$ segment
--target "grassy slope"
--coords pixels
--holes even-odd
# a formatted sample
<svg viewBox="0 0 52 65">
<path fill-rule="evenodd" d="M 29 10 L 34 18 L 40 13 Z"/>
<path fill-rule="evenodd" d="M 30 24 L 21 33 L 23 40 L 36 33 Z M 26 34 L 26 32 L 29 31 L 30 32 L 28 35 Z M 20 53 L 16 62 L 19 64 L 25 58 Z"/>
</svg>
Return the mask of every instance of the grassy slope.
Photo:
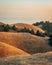
<svg viewBox="0 0 52 65">
<path fill-rule="evenodd" d="M 0 64 L 2 65 L 6 64 L 4 65 L 9 65 L 7 64 L 12 65 L 52 65 L 52 52 L 47 52 L 49 53 L 41 53 L 35 54 L 31 56 L 23 57 L 22 56 L 16 57 L 18 56 L 13 57 L 1 58 L 0 59 Z"/>
<path fill-rule="evenodd" d="M 45 33 L 45 31 L 44 31 L 40 28 L 39 28 L 36 26 L 35 26 L 28 24 L 21 23 L 18 23 L 14 25 L 19 29 L 23 29 L 24 28 L 32 30 L 33 29 L 36 34 L 37 31 L 38 30 L 43 33 Z"/>
<path fill-rule="evenodd" d="M 47 40 L 47 39 L 40 37 L 35 36 L 30 34 L 24 33 L 14 33 L 4 32 L 0 32 L 0 42 L 2 42 L 12 45 L 25 51 L 31 54 L 40 52 L 44 52 L 52 50 L 52 48 L 48 45 Z"/>
<path fill-rule="evenodd" d="M 13 46 L 9 45 L 5 43 L 0 42 L 0 57 L 4 57 L 13 56 L 18 56 L 23 55 L 21 56 L 26 56 L 31 55 L 27 53 Z"/>
</svg>

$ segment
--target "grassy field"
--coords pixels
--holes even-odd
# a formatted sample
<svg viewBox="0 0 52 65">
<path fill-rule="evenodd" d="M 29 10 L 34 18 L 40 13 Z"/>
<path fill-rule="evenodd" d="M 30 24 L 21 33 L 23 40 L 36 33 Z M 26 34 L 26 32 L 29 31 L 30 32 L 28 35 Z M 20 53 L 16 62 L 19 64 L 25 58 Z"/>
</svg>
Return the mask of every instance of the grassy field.
<svg viewBox="0 0 52 65">
<path fill-rule="evenodd" d="M 48 40 L 48 39 L 44 37 L 40 37 L 26 33 L 16 33 L 4 32 L 0 32 L 0 42 L 3 42 L 13 46 L 22 50 L 30 54 L 39 53 L 43 52 L 52 51 L 52 47 L 50 45 L 49 47 Z"/>
<path fill-rule="evenodd" d="M 52 52 L 47 52 L 49 53 L 39 53 L 29 56 L 26 57 L 22 56 L 16 56 L 4 58 L 0 58 L 0 65 L 52 65 Z"/>
<path fill-rule="evenodd" d="M 15 56 L 21 56 L 19 55 L 24 56 L 29 56 L 31 54 L 29 54 L 24 51 L 13 46 L 9 45 L 5 43 L 0 42 L 0 57 L 4 57 Z"/>
</svg>

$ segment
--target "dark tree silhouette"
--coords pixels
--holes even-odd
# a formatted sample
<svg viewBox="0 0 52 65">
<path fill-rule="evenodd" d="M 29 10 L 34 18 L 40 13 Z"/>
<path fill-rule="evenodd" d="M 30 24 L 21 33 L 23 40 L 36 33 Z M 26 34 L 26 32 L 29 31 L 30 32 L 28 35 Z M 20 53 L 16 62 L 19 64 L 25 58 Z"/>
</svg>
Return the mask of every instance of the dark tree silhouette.
<svg viewBox="0 0 52 65">
<path fill-rule="evenodd" d="M 38 29 L 36 33 L 37 36 L 41 36 L 41 34 Z"/>
<path fill-rule="evenodd" d="M 8 24 L 3 26 L 4 28 L 4 32 L 8 32 L 10 28 Z"/>
<path fill-rule="evenodd" d="M 36 26 L 42 25 L 41 26 L 41 28 L 47 32 L 47 36 L 48 35 L 52 33 L 52 22 L 48 21 L 42 21 L 38 22 L 32 24 Z"/>
<path fill-rule="evenodd" d="M 51 33 L 49 41 L 49 44 L 52 48 L 52 35 Z"/>
<path fill-rule="evenodd" d="M 12 28 L 14 31 L 17 31 L 17 29 L 15 25 L 13 25 Z"/>
<path fill-rule="evenodd" d="M 30 32 L 31 34 L 35 35 L 33 28 Z"/>
<path fill-rule="evenodd" d="M 25 32 L 23 33 L 27 32 L 25 33 L 30 33 L 30 30 L 25 28 L 18 31 L 21 32 Z"/>
</svg>

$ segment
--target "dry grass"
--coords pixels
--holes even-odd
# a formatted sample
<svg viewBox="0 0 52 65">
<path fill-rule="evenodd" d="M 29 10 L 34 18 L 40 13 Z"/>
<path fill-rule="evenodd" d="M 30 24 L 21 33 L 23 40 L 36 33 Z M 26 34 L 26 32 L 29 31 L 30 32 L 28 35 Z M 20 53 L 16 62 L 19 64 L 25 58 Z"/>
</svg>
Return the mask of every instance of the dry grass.
<svg viewBox="0 0 52 65">
<path fill-rule="evenodd" d="M 9 45 L 5 43 L 0 42 L 0 57 L 4 57 L 15 56 L 20 56 L 20 55 L 24 56 L 28 56 L 31 55 L 27 53 L 13 46 Z"/>
<path fill-rule="evenodd" d="M 42 37 L 40 37 L 33 35 L 25 33 L 14 33 L 4 32 L 0 32 L 0 42 L 3 42 L 11 45 L 16 47 L 17 48 L 24 50 L 24 51 L 29 53 L 32 54 L 42 52 L 52 51 L 52 48 L 48 45 L 47 41 L 48 40 Z"/>
<path fill-rule="evenodd" d="M 33 29 L 36 34 L 37 31 L 38 30 L 43 33 L 45 33 L 45 31 L 44 31 L 40 28 L 39 28 L 36 26 L 35 26 L 28 24 L 21 23 L 18 23 L 14 25 L 19 29 L 21 29 L 25 28 L 31 30 Z"/>
<path fill-rule="evenodd" d="M 24 57 L 22 56 L 17 56 L 4 58 L 0 58 L 0 65 L 52 65 L 52 51 L 51 53 L 49 52 L 47 53 L 38 53 L 31 56 Z"/>
</svg>

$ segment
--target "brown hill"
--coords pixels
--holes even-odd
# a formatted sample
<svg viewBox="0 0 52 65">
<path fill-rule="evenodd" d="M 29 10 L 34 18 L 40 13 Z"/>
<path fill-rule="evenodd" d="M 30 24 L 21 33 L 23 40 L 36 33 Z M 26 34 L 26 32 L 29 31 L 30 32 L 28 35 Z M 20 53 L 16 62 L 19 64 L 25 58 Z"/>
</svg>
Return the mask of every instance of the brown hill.
<svg viewBox="0 0 52 65">
<path fill-rule="evenodd" d="M 4 57 L 13 56 L 20 56 L 20 55 L 24 56 L 28 56 L 31 55 L 27 53 L 17 48 L 16 48 L 13 46 L 0 42 L 0 57 Z"/>
<path fill-rule="evenodd" d="M 0 58 L 0 65 L 9 65 L 7 64 L 12 65 L 52 65 L 52 51 L 51 53 L 49 52 L 47 53 L 39 53 L 25 57 L 21 56 L 23 57 L 19 56 L 20 57 L 16 56 L 4 58 Z"/>
<path fill-rule="evenodd" d="M 9 44 L 21 49 L 31 54 L 36 53 L 42 52 L 46 52 L 51 50 L 52 52 L 52 47 L 49 46 L 47 42 L 48 42 L 48 40 L 42 37 L 40 37 L 33 35 L 25 33 L 14 33 L 4 32 L 0 32 L 0 42 L 8 43 Z"/>
<path fill-rule="evenodd" d="M 0 26 L 4 25 L 4 23 L 2 22 L 0 22 Z"/>
<path fill-rule="evenodd" d="M 17 28 L 18 29 L 24 29 L 25 28 L 31 30 L 33 29 L 36 34 L 37 31 L 38 30 L 43 33 L 45 33 L 45 31 L 44 31 L 40 28 L 39 27 L 28 24 L 20 23 L 16 23 L 18 24 L 14 24 Z"/>
</svg>

